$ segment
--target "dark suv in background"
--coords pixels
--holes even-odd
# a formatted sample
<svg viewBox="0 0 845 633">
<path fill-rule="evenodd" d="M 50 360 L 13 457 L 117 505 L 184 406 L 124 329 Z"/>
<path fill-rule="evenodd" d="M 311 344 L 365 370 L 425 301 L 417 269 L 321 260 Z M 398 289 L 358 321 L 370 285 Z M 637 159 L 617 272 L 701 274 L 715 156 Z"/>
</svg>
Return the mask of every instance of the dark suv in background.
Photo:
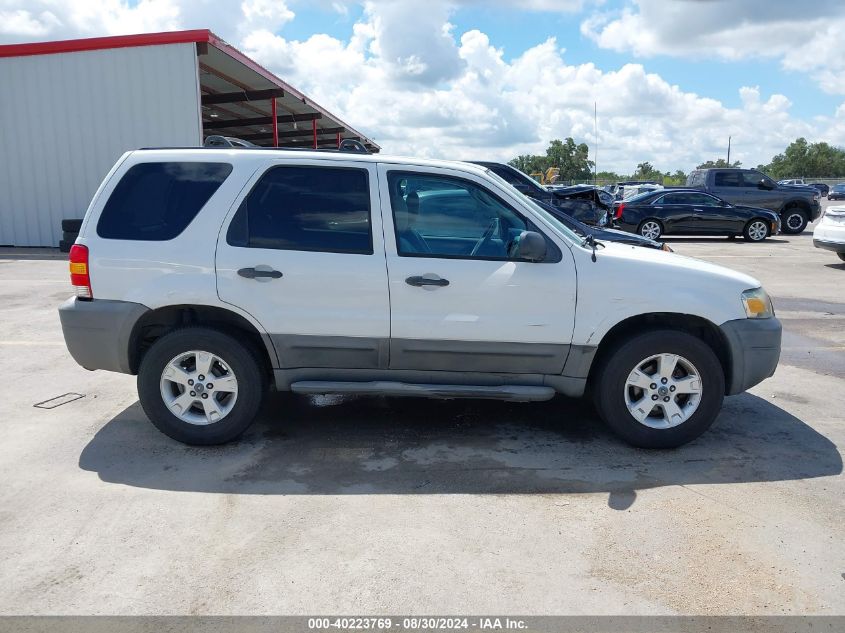
<svg viewBox="0 0 845 633">
<path fill-rule="evenodd" d="M 819 190 L 809 186 L 780 185 L 759 171 L 746 169 L 716 169 L 696 169 L 688 175 L 687 186 L 699 189 L 717 196 L 732 204 L 770 209 L 780 215 L 782 232 L 788 234 L 798 234 L 804 231 L 808 223 L 817 219 L 821 213 Z"/>
<path fill-rule="evenodd" d="M 518 190 L 529 197 L 548 204 L 558 209 L 586 225 L 603 226 L 609 222 L 611 209 L 609 205 L 602 202 L 597 188 L 589 187 L 574 187 L 565 189 L 551 190 L 542 186 L 529 176 L 512 166 L 502 163 L 486 161 L 467 161 L 486 168 L 513 186 Z"/>
</svg>

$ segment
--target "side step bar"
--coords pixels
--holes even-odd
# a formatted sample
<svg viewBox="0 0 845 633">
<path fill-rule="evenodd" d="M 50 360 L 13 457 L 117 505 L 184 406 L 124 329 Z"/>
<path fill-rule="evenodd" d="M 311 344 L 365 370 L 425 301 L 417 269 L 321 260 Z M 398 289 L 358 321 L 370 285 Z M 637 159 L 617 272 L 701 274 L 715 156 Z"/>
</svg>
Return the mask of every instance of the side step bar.
<svg viewBox="0 0 845 633">
<path fill-rule="evenodd" d="M 350 394 L 419 397 L 442 399 L 467 398 L 492 399 L 520 402 L 549 400 L 556 394 L 555 390 L 547 386 L 534 386 L 512 385 L 494 386 L 435 384 L 419 384 L 385 381 L 360 382 L 348 381 L 299 381 L 291 384 L 291 391 L 300 394 L 320 395 L 327 394 Z"/>
</svg>

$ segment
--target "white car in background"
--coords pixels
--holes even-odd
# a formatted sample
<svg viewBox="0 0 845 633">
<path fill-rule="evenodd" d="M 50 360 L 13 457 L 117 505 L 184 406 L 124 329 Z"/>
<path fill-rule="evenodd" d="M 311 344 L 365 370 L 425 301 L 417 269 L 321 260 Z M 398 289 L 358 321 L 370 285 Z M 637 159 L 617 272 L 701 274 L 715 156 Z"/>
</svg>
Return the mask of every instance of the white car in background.
<svg viewBox="0 0 845 633">
<path fill-rule="evenodd" d="M 815 247 L 835 252 L 842 261 L 845 261 L 845 206 L 831 206 L 825 212 L 815 229 L 813 235 L 813 242 Z"/>
</svg>

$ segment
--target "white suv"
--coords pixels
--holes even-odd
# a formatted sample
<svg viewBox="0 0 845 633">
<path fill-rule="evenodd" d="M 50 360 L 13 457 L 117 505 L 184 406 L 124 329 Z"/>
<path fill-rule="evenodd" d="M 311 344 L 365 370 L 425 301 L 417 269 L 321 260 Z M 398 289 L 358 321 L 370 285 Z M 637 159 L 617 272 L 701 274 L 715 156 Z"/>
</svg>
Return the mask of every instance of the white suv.
<svg viewBox="0 0 845 633">
<path fill-rule="evenodd" d="M 257 415 L 267 386 L 304 394 L 347 393 L 529 401 L 591 393 L 601 417 L 626 441 L 641 447 L 673 447 L 693 439 L 711 425 L 726 394 L 736 394 L 773 374 L 779 358 L 781 331 L 769 298 L 755 279 L 718 266 L 656 250 L 583 240 L 487 168 L 465 163 L 326 152 L 201 148 L 133 151 L 120 158 L 94 196 L 69 260 L 76 296 L 59 308 L 67 349 L 82 367 L 136 374 L 141 405 L 154 424 L 168 436 L 190 444 L 217 444 L 238 437 Z"/>
</svg>

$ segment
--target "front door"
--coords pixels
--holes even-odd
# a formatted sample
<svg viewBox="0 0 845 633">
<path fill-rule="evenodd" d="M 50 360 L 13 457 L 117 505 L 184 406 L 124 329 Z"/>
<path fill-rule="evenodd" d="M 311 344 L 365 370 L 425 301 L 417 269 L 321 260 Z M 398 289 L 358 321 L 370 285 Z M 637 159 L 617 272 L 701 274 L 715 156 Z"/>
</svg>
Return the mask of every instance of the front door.
<svg viewBox="0 0 845 633">
<path fill-rule="evenodd" d="M 389 303 L 380 214 L 377 170 L 372 163 L 280 160 L 274 162 L 247 186 L 219 237 L 216 260 L 219 298 L 250 313 L 270 335 L 283 367 L 386 368 L 389 333 Z"/>
<path fill-rule="evenodd" d="M 380 164 L 379 171 L 391 305 L 390 367 L 394 369 L 474 372 L 560 374 L 571 342 L 575 314 L 576 276 L 571 252 L 548 237 L 547 255 L 544 262 L 521 261 L 513 257 L 512 241 L 525 230 L 541 231 L 508 198 L 514 194 L 491 186 L 484 179 L 463 172 L 421 167 L 410 169 Z"/>
<path fill-rule="evenodd" d="M 704 193 L 691 193 L 687 195 L 694 207 L 697 229 L 697 233 L 723 235 L 727 233 L 734 233 L 738 234 L 742 232 L 744 225 L 743 221 L 732 207 L 723 205 L 719 199 Z"/>
</svg>

